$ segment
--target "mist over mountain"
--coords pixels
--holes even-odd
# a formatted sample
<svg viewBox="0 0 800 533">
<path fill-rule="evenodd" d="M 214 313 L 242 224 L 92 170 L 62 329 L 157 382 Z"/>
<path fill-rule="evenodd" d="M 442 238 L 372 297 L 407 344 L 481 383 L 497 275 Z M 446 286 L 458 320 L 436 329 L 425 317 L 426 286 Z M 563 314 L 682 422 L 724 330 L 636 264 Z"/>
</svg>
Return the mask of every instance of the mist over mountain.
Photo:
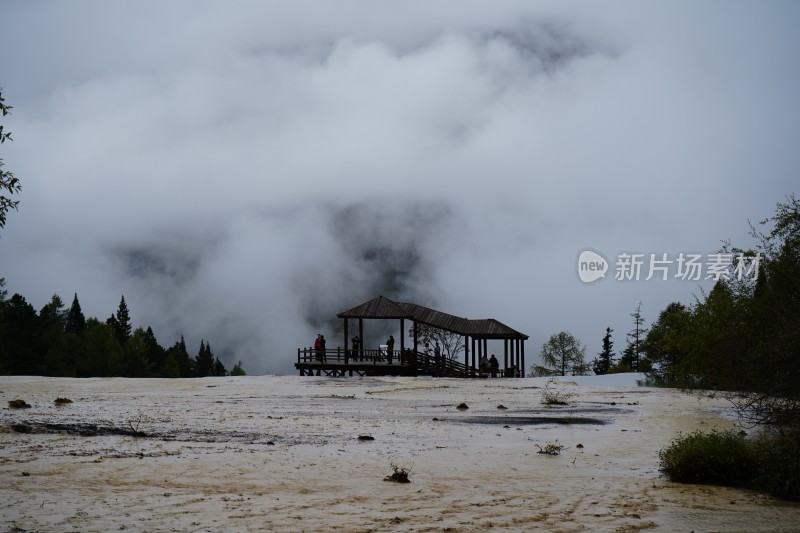
<svg viewBox="0 0 800 533">
<path fill-rule="evenodd" d="M 800 130 L 797 6 L 792 2 L 704 4 L 688 2 L 629 3 L 413 2 L 392 5 L 363 2 L 231 2 L 85 2 L 74 4 L 14 2 L 4 6 L 0 29 L 9 45 L 0 59 L 0 84 L 14 112 L 6 121 L 15 142 L 3 144 L 2 159 L 24 183 L 19 211 L 12 213 L 0 239 L 0 275 L 39 310 L 55 292 L 67 299 L 77 291 L 86 316 L 107 317 L 124 293 L 135 325 L 150 326 L 164 346 L 184 335 L 192 347 L 206 337 L 228 365 L 241 359 L 249 374 L 291 372 L 296 347 L 309 345 L 319 330 L 338 344 L 341 324 L 334 315 L 380 294 L 472 318 L 493 317 L 531 336 L 527 350 L 532 356 L 551 333 L 568 329 L 597 353 L 606 326 L 624 335 L 639 301 L 648 320 L 673 299 L 688 301 L 711 281 L 614 281 L 613 263 L 606 279 L 587 285 L 576 277 L 576 260 L 582 249 L 595 249 L 612 262 L 619 252 L 715 252 L 724 238 L 746 241 L 748 219 L 759 220 L 796 187 L 800 156 L 795 146 Z"/>
</svg>

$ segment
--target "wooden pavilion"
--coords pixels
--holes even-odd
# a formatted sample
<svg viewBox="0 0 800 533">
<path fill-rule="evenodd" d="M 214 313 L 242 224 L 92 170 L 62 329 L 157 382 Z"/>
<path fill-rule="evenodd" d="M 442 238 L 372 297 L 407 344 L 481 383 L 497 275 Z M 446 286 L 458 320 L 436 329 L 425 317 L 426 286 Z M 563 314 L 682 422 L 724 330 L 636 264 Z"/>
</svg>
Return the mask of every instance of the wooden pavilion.
<svg viewBox="0 0 800 533">
<path fill-rule="evenodd" d="M 331 376 L 360 375 L 431 375 L 461 377 L 476 377 L 489 375 L 486 369 L 479 368 L 479 361 L 484 355 L 488 357 L 488 340 L 502 340 L 504 349 L 499 375 L 513 377 L 523 377 L 525 365 L 524 342 L 529 338 L 526 334 L 519 332 L 494 319 L 469 319 L 452 315 L 411 303 L 397 302 L 382 296 L 378 297 L 338 314 L 337 317 L 343 320 L 343 348 L 327 349 L 323 352 L 310 348 L 298 349 L 296 368 L 304 375 L 327 375 Z M 356 350 L 347 348 L 351 333 L 349 328 L 351 320 L 357 320 L 357 336 L 364 340 L 364 320 L 398 320 L 400 329 L 399 348 L 391 351 L 381 347 L 367 348 L 360 344 Z M 444 357 L 435 358 L 419 349 L 418 324 L 447 331 L 464 337 L 464 363 Z M 408 319 L 412 323 L 413 339 L 410 347 L 405 345 L 405 323 Z"/>
</svg>

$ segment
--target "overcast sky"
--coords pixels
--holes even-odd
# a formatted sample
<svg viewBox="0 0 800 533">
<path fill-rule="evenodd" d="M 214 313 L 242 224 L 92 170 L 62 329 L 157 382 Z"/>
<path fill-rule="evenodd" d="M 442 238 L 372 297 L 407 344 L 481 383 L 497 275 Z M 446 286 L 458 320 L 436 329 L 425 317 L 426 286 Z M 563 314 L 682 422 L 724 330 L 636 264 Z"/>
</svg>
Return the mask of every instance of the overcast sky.
<svg viewBox="0 0 800 533">
<path fill-rule="evenodd" d="M 0 86 L 14 113 L 3 121 L 15 141 L 1 145 L 0 158 L 22 181 L 21 203 L 0 235 L 0 276 L 39 310 L 55 292 L 69 304 L 77 291 L 85 315 L 106 319 L 125 295 L 135 326 L 150 326 L 165 347 L 184 335 L 193 356 L 203 337 L 228 366 L 241 359 L 248 373 L 290 373 L 298 346 L 308 346 L 320 330 L 334 348 L 343 336 L 335 314 L 381 294 L 471 318 L 493 317 L 530 336 L 525 353 L 534 355 L 551 334 L 567 329 L 588 346 L 587 359 L 595 357 L 608 326 L 620 351 L 639 301 L 648 325 L 670 301 L 690 302 L 713 282 L 677 280 L 619 281 L 613 278 L 618 253 L 716 253 L 724 238 L 749 247 L 747 220 L 762 220 L 800 184 L 800 36 L 800 4 L 793 2 L 464 2 L 240 2 L 9 1 L 3 2 L 1 18 Z M 611 262 L 606 278 L 587 285 L 577 277 L 577 254 L 590 247 Z M 393 331 L 370 331 L 375 340 Z"/>
</svg>

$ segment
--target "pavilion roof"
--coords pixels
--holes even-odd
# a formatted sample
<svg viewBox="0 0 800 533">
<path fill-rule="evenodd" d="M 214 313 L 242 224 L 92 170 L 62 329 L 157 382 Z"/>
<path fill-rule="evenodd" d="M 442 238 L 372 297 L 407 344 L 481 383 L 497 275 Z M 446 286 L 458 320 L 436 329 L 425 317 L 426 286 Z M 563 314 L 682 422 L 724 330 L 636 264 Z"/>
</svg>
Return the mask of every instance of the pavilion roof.
<svg viewBox="0 0 800 533">
<path fill-rule="evenodd" d="M 475 338 L 496 339 L 528 339 L 528 335 L 515 330 L 504 324 L 494 319 L 470 319 L 449 314 L 412 303 L 397 302 L 379 295 L 378 297 L 338 314 L 337 318 L 372 319 L 410 319 L 440 329 Z"/>
</svg>

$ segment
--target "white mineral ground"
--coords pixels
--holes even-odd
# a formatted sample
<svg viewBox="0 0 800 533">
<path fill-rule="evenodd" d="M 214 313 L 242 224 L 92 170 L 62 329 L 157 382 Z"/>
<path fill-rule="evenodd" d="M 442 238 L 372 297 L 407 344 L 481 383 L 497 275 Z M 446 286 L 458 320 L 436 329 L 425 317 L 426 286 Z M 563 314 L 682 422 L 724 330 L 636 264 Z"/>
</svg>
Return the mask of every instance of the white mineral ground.
<svg viewBox="0 0 800 533">
<path fill-rule="evenodd" d="M 446 531 L 628 531 L 646 529 L 666 531 L 797 531 L 800 526 L 800 507 L 746 491 L 668 482 L 659 472 L 657 453 L 680 432 L 732 427 L 737 420 L 724 400 L 703 400 L 671 390 L 637 387 L 629 377 L 627 385 L 596 379 L 563 380 L 559 388 L 575 393 L 572 405 L 549 409 L 540 404 L 543 379 L 330 378 L 286 376 L 186 379 L 79 379 L 24 377 L 0 377 L 0 531 Z M 391 464 L 410 469 L 410 484 L 383 481 L 392 473 Z M 566 447 L 559 456 L 540 455 L 538 446 L 557 443 Z M 19 398 L 32 405 L 27 409 L 5 408 L 7 401 Z M 55 406 L 55 398 L 71 398 L 72 404 Z M 137 429 L 145 436 L 124 435 Z M 455 408 L 464 401 L 467 411 Z"/>
</svg>

